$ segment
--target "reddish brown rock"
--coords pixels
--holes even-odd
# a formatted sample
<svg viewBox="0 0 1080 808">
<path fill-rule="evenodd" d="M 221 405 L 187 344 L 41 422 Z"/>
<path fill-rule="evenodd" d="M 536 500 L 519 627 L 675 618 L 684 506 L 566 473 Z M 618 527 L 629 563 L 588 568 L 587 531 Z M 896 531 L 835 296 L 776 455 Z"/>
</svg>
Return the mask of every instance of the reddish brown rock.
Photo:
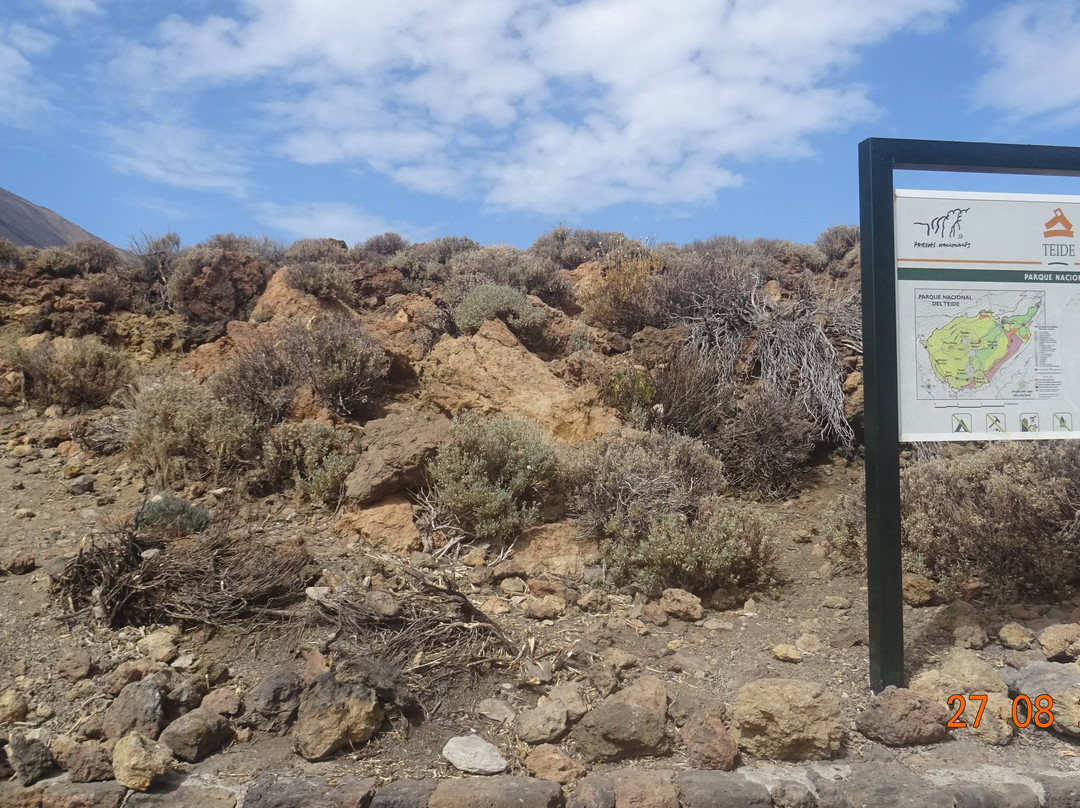
<svg viewBox="0 0 1080 808">
<path fill-rule="evenodd" d="M 669 746 L 666 730 L 667 695 L 663 682 L 654 676 L 646 676 L 607 698 L 585 716 L 572 732 L 579 749 L 587 761 L 617 760 L 640 755 L 659 754 L 667 750 Z"/>
<path fill-rule="evenodd" d="M 392 495 L 374 506 L 362 509 L 349 509 L 334 526 L 334 532 L 344 536 L 353 535 L 364 540 L 373 547 L 396 555 L 407 556 L 423 547 L 421 537 L 415 524 L 413 507 L 410 502 L 400 495 Z"/>
<path fill-rule="evenodd" d="M 667 770 L 644 770 L 633 768 L 612 773 L 611 778 L 614 786 L 617 808 L 679 808 L 679 797 L 675 782 L 675 772 Z"/>
<path fill-rule="evenodd" d="M 525 762 L 526 768 L 537 777 L 544 780 L 550 780 L 565 785 L 575 782 L 585 776 L 586 772 L 585 767 L 571 758 L 558 746 L 551 744 L 542 744 L 532 749 L 527 756 Z"/>
<path fill-rule="evenodd" d="M 481 778 L 440 780 L 428 803 L 428 808 L 504 808 L 509 805 L 518 808 L 558 808 L 562 802 L 561 786 L 557 782 L 502 775 Z"/>
<path fill-rule="evenodd" d="M 361 452 L 356 465 L 346 480 L 346 498 L 352 503 L 367 505 L 377 502 L 408 487 L 422 483 L 425 464 L 432 458 L 440 447 L 449 441 L 449 420 L 443 415 L 408 409 L 366 422 L 361 443 Z"/>
<path fill-rule="evenodd" d="M 926 696 L 907 689 L 890 686 L 873 698 L 868 706 L 856 717 L 856 728 L 866 737 L 891 746 L 901 746 L 934 743 L 944 740 L 947 732 L 946 726 L 949 716 L 945 706 Z"/>
<path fill-rule="evenodd" d="M 737 767 L 739 754 L 738 745 L 719 717 L 705 713 L 694 713 L 681 729 L 681 735 L 685 745 L 688 758 L 692 766 L 702 769 L 732 771 Z"/>
</svg>

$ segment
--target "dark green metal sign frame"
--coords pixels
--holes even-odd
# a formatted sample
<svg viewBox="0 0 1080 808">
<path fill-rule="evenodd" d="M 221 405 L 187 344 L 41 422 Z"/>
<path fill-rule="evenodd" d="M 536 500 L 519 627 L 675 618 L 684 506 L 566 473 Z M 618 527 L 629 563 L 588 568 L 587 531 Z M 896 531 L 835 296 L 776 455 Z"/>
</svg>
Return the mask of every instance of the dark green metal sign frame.
<svg viewBox="0 0 1080 808">
<path fill-rule="evenodd" d="M 899 446 L 899 399 L 897 363 L 896 272 L 893 170 L 914 170 L 1009 174 L 1080 176 L 1080 148 L 1066 147 L 870 138 L 859 144 L 864 364 L 868 599 L 871 687 L 875 693 L 890 685 L 904 686 L 904 640 L 903 636 Z"/>
</svg>

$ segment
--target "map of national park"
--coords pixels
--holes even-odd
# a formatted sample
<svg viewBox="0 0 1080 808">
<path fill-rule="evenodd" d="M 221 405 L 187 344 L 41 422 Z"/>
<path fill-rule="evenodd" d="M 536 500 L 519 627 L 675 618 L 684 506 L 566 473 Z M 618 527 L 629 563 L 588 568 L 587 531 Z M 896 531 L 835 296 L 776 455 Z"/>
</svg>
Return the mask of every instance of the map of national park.
<svg viewBox="0 0 1080 808">
<path fill-rule="evenodd" d="M 1045 293 L 1028 291 L 932 290 L 920 289 L 915 292 L 916 332 L 920 348 L 916 360 L 919 398 L 1025 399 L 1038 397 L 1036 358 L 1033 342 L 1034 328 L 1045 319 Z"/>
</svg>

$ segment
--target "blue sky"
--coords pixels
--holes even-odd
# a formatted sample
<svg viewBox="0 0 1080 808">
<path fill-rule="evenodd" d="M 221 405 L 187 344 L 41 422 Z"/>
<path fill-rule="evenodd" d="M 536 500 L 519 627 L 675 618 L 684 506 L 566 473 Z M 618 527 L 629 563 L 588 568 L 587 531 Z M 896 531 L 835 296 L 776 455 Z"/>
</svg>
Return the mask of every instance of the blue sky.
<svg viewBox="0 0 1080 808">
<path fill-rule="evenodd" d="M 331 236 L 353 243 L 391 229 L 416 242 L 447 234 L 524 247 L 556 225 L 624 231 L 629 236 L 681 243 L 720 234 L 811 241 L 827 226 L 858 222 L 857 143 L 868 136 L 1076 145 L 1080 134 L 1080 0 L 980 2 L 949 0 L 370 0 L 4 0 L 0 13 L 0 186 L 45 206 L 120 247 L 137 235 L 176 231 L 187 245 L 223 231 L 284 239 Z M 1070 181 L 919 175 L 898 178 L 899 186 L 1079 192 Z"/>
</svg>

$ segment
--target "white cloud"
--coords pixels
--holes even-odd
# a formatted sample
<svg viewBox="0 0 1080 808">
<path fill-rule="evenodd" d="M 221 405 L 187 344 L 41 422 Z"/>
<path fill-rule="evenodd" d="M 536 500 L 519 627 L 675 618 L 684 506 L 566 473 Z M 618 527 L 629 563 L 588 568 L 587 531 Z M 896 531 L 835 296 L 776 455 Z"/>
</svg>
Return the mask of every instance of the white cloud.
<svg viewBox="0 0 1080 808">
<path fill-rule="evenodd" d="M 338 238 L 352 244 L 386 232 L 408 233 L 410 229 L 408 225 L 393 224 L 379 216 L 373 215 L 346 203 L 307 203 L 287 205 L 267 203 L 258 206 L 257 215 L 260 223 L 283 230 L 298 238 Z"/>
<path fill-rule="evenodd" d="M 1041 118 L 1047 123 L 1074 124 L 1080 121 L 1080 85 L 1075 81 L 1080 72 L 1080 4 L 1073 2 L 1013 2 L 992 17 L 984 28 L 985 47 L 996 65 L 978 82 L 977 99 L 982 105 L 999 109 L 1015 120 Z"/>
<path fill-rule="evenodd" d="M 358 4 L 350 0 L 242 0 L 243 15 L 189 20 L 173 15 L 160 23 L 153 42 L 129 43 L 112 68 L 151 108 L 212 87 L 241 89 L 255 99 L 285 156 L 304 164 L 363 164 L 410 188 L 451 196 L 481 196 L 494 205 L 563 215 L 632 200 L 664 204 L 704 200 L 739 181 L 739 164 L 750 159 L 806 155 L 815 134 L 839 130 L 876 114 L 864 88 L 845 80 L 843 71 L 858 60 L 861 50 L 903 28 L 922 28 L 956 10 L 960 0 L 756 0 L 752 2 L 637 0 L 459 0 L 453 4 L 424 0 Z"/>
<path fill-rule="evenodd" d="M 32 58 L 47 53 L 55 43 L 55 38 L 44 32 L 26 25 L 17 23 L 8 25 L 0 24 L 0 122 L 27 127 L 33 120 L 35 115 L 48 107 L 44 89 L 35 74 Z"/>
<path fill-rule="evenodd" d="M 112 143 L 111 161 L 121 171 L 140 175 L 157 182 L 181 188 L 224 192 L 238 198 L 246 196 L 245 176 L 247 172 L 246 162 L 237 149 L 224 145 L 211 133 L 172 117 L 165 117 L 160 119 L 146 120 L 123 127 L 113 127 L 106 132 Z"/>
<path fill-rule="evenodd" d="M 73 21 L 78 17 L 85 14 L 101 14 L 101 9 L 94 0 L 40 0 L 45 6 L 69 22 Z"/>
</svg>

